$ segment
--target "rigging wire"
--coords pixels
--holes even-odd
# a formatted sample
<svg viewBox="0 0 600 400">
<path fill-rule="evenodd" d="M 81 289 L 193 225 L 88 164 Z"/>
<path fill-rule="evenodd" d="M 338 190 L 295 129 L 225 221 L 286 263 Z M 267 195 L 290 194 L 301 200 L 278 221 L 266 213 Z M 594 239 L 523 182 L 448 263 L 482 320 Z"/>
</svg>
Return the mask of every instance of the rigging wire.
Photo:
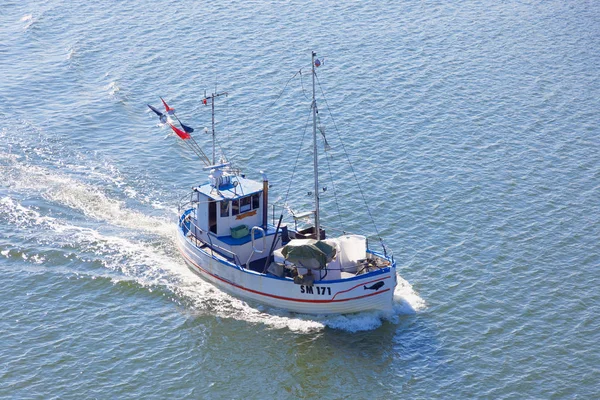
<svg viewBox="0 0 600 400">
<path fill-rule="evenodd" d="M 231 167 L 235 167 L 233 163 L 230 159 L 225 152 L 224 148 L 222 147 L 221 143 L 217 138 L 216 141 L 221 152 L 221 153 L 225 160 L 229 161 L 231 163 Z M 226 124 L 228 124 L 229 120 L 229 96 L 225 94 L 225 109 L 226 119 L 225 117 Z M 229 128 L 228 125 L 225 131 L 225 140 L 226 142 L 230 142 L 230 137 Z"/>
<path fill-rule="evenodd" d="M 290 180 L 284 201 L 284 207 L 287 203 L 287 201 L 293 180 L 294 176 L 298 163 L 299 158 L 302 150 L 302 147 L 309 123 L 310 117 L 312 115 L 312 111 L 311 114 L 310 112 L 306 121 L 304 131 L 302 136 L 300 145 L 297 156 L 295 161 Z M 283 213 L 283 208 L 282 210 L 282 215 Z"/>
<path fill-rule="evenodd" d="M 317 109 L 317 119 L 319 127 L 318 128 L 321 133 L 323 137 L 325 150 L 325 159 L 326 159 L 331 183 L 333 188 L 334 197 L 334 201 L 336 206 L 338 218 L 342 232 L 346 232 L 342 218 L 336 191 L 335 184 L 331 168 L 330 160 L 333 161 L 333 156 L 329 154 L 328 149 L 328 145 L 324 129 L 322 125 L 320 116 Z"/>
<path fill-rule="evenodd" d="M 266 113 L 279 99 L 282 96 L 290 82 L 299 74 L 301 75 L 301 70 L 299 70 L 287 81 L 284 87 L 277 97 L 263 112 L 258 118 L 258 120 L 262 119 L 262 118 Z"/>
<path fill-rule="evenodd" d="M 198 144 L 191 134 L 190 135 L 190 140 L 191 140 L 193 144 L 189 143 L 186 142 L 190 148 L 201 160 L 206 165 L 210 165 L 210 160 Z"/>
<path fill-rule="evenodd" d="M 281 214 L 283 214 L 283 210 L 286 206 L 294 176 L 298 163 L 307 130 L 311 114 L 309 112 L 305 125 L 304 131 L 302 136 L 298 153 L 295 161 L 294 166 L 286 194 L 284 200 L 282 209 Z M 275 104 L 281 97 L 287 88 L 290 82 L 298 75 L 300 75 L 303 92 L 304 96 L 306 97 L 302 80 L 302 69 L 300 69 L 290 78 L 289 78 L 284 87 L 274 101 L 268 106 L 265 109 L 258 119 L 260 120 Z"/>
<path fill-rule="evenodd" d="M 225 138 L 226 142 L 230 142 L 229 125 L 229 97 L 227 94 L 225 97 L 225 123 L 227 126 L 225 130 Z M 223 151 L 219 143 L 219 148 L 220 146 L 222 153 Z"/>
<path fill-rule="evenodd" d="M 219 136 L 215 135 L 215 141 L 220 151 L 223 158 L 228 161 L 230 160 L 225 151 L 219 139 Z M 228 95 L 225 95 L 226 111 L 226 117 L 225 121 L 229 121 L 228 114 Z M 225 139 L 226 142 L 230 141 L 229 140 L 229 136 L 228 132 L 225 128 L 224 131 L 226 136 Z M 215 125 L 219 125 L 218 121 Z M 232 163 L 232 167 L 234 166 Z"/>
<path fill-rule="evenodd" d="M 334 126 L 336 132 L 340 141 L 343 150 L 350 167 L 353 176 L 355 180 L 360 193 L 374 228 L 382 246 L 385 254 L 387 254 L 386 248 L 382 238 L 381 238 L 380 234 L 367 202 L 363 191 L 358 180 L 353 166 L 351 162 L 345 146 L 338 129 L 332 114 L 323 89 L 316 73 L 315 72 L 315 76 L 320 89 Z"/>
<path fill-rule="evenodd" d="M 329 160 L 329 158 L 326 151 L 326 159 L 330 177 L 331 182 L 333 189 L 334 196 L 334 200 L 336 205 L 339 222 L 343 232 L 345 232 L 346 231 L 344 227 L 343 221 L 341 217 L 341 211 L 340 213 L 339 203 L 337 198 L 337 194 L 333 177 Z"/>
<path fill-rule="evenodd" d="M 225 160 L 229 161 L 229 158 L 225 152 L 222 146 L 221 147 L 221 143 L 217 137 L 215 137 L 215 140 L 219 149 L 220 149 L 222 156 Z"/>
<path fill-rule="evenodd" d="M 304 96 L 306 100 L 310 100 L 306 93 L 303 82 L 302 69 L 298 72 L 300 73 L 301 83 L 302 91 Z"/>
</svg>

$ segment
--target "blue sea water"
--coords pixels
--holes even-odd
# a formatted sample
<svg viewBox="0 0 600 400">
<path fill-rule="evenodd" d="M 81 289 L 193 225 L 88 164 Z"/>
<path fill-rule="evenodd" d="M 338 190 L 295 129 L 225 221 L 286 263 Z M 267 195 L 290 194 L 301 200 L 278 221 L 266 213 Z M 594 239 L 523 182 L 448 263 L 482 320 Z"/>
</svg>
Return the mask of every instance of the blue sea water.
<svg viewBox="0 0 600 400">
<path fill-rule="evenodd" d="M 599 269 L 600 263 L 600 3 L 587 1 L 469 1 L 454 3 L 403 1 L 359 2 L 156 2 L 2 1 L 0 21 L 0 398 L 515 398 L 598 398 L 600 377 Z M 197 159 L 151 115 L 145 104 L 159 105 L 159 94 L 176 107 L 183 121 L 197 129 L 197 141 L 208 151 L 211 139 L 201 131 L 210 124 L 210 110 L 199 103 L 205 92 L 228 91 L 217 109 L 219 142 L 236 165 L 253 178 L 263 169 L 269 174 L 273 199 L 284 199 L 296 156 L 301 155 L 290 193 L 290 204 L 308 210 L 312 183 L 309 144 L 302 139 L 309 110 L 310 51 L 315 50 L 325 62 L 318 70 L 321 114 L 332 149 L 322 170 L 324 224 L 376 236 L 338 137 L 342 138 L 378 230 L 396 259 L 401 277 L 394 315 L 367 313 L 349 316 L 310 317 L 248 304 L 218 291 L 187 270 L 173 243 L 178 199 L 205 178 Z"/>
</svg>

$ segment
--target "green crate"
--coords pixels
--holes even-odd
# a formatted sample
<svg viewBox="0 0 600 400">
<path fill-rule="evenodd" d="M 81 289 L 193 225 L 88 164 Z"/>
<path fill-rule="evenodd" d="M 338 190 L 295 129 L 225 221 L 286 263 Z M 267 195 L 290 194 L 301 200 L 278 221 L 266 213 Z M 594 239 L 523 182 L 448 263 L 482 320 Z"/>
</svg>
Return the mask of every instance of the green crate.
<svg viewBox="0 0 600 400">
<path fill-rule="evenodd" d="M 230 228 L 232 238 L 238 239 L 246 236 L 249 234 L 249 230 L 247 225 L 242 225 L 232 228 Z"/>
</svg>

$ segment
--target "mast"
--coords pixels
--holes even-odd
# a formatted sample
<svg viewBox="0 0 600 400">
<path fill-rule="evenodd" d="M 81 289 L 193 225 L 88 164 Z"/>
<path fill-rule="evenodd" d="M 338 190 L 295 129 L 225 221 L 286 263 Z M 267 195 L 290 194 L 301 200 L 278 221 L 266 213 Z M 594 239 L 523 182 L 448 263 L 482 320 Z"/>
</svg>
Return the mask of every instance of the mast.
<svg viewBox="0 0 600 400">
<path fill-rule="evenodd" d="M 210 97 L 205 95 L 204 104 L 207 104 L 207 100 L 211 102 L 212 125 L 212 147 L 213 145 L 212 154 L 212 165 L 216 165 L 216 146 L 215 123 L 215 98 L 223 95 L 227 95 L 229 92 L 223 92 L 219 93 L 212 93 Z"/>
<path fill-rule="evenodd" d="M 314 216 L 315 218 L 315 239 L 320 240 L 319 196 L 318 169 L 317 137 L 317 110 L 315 94 L 316 90 L 315 81 L 315 58 L 316 54 L 313 50 L 312 55 L 312 86 L 313 90 L 312 97 L 313 126 L 313 132 L 314 174 L 314 184 L 315 206 Z"/>
</svg>

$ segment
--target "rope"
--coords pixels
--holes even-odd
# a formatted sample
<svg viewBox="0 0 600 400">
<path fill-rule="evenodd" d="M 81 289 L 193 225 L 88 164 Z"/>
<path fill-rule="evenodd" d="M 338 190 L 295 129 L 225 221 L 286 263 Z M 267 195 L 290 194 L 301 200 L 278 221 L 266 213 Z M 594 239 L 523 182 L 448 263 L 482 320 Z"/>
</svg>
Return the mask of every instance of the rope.
<svg viewBox="0 0 600 400">
<path fill-rule="evenodd" d="M 293 180 L 297 166 L 306 133 L 310 118 L 311 114 L 309 114 L 306 122 L 301 142 L 295 162 L 294 166 L 288 187 L 284 201 L 281 214 L 283 214 L 283 209 L 287 203 L 287 201 Z"/>
<path fill-rule="evenodd" d="M 287 81 L 284 87 L 280 93 L 277 97 L 263 112 L 258 118 L 260 120 L 266 113 L 279 99 L 283 94 L 290 82 L 299 74 L 301 75 L 301 70 L 299 70 Z"/>
<path fill-rule="evenodd" d="M 210 165 L 210 160 L 202 150 L 190 133 L 190 139 L 193 144 L 188 143 L 184 140 L 192 150 L 201 160 L 206 166 Z"/>
<path fill-rule="evenodd" d="M 334 199 L 336 206 L 338 215 L 339 223 L 340 221 L 340 226 L 345 233 L 345 230 L 342 218 L 341 219 L 341 214 L 337 197 L 337 194 L 333 177 L 329 160 L 329 158 L 326 152 L 326 159 L 329 172 L 330 176 L 331 183 L 333 188 L 334 195 Z"/>
<path fill-rule="evenodd" d="M 301 81 L 301 85 L 303 94 L 306 100 L 309 100 L 309 98 L 306 93 L 303 82 L 302 70 L 300 70 L 299 73 L 300 73 Z"/>
</svg>

